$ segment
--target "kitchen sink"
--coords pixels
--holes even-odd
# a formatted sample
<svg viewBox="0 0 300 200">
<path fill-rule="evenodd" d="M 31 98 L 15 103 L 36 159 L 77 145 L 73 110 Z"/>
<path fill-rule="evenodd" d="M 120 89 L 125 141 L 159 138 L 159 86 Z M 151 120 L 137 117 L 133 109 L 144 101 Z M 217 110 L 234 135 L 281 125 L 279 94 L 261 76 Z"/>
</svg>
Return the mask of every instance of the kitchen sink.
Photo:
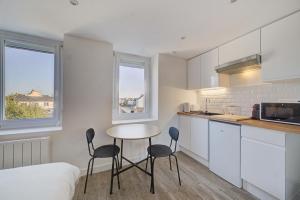
<svg viewBox="0 0 300 200">
<path fill-rule="evenodd" d="M 205 115 L 209 116 L 216 115 L 224 115 L 220 113 L 209 112 L 199 111 L 191 111 L 192 114 L 201 115 Z"/>
<path fill-rule="evenodd" d="M 205 113 L 204 111 L 204 115 L 210 115 L 208 116 L 215 115 L 223 115 L 220 113 L 215 113 L 209 112 Z"/>
</svg>

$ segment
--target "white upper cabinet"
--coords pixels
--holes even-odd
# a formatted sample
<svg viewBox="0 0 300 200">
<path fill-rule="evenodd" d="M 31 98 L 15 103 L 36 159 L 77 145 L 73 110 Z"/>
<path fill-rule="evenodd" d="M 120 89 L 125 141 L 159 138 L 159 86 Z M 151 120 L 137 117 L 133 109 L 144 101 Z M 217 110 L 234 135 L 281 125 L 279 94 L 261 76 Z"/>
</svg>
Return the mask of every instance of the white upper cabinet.
<svg viewBox="0 0 300 200">
<path fill-rule="evenodd" d="M 229 86 L 229 80 L 228 75 L 222 74 L 217 73 L 216 70 L 217 67 L 219 62 L 219 49 L 217 48 L 201 55 L 201 88 L 206 88 L 221 87 L 225 87 Z"/>
<path fill-rule="evenodd" d="M 219 65 L 240 59 L 249 56 L 256 54 L 260 54 L 261 50 L 260 49 L 260 30 L 256 30 L 256 31 L 250 33 L 246 35 L 232 41 L 226 44 L 219 47 Z"/>
<path fill-rule="evenodd" d="M 214 50 L 208 52 L 201 55 L 201 88 L 219 87 L 219 76 L 216 72 L 215 69 L 218 65 L 218 49 L 214 49 Z"/>
<path fill-rule="evenodd" d="M 196 57 L 188 61 L 188 89 L 200 89 L 201 87 L 201 81 L 200 77 L 201 71 L 201 57 L 199 56 Z"/>
<path fill-rule="evenodd" d="M 217 87 L 224 87 L 228 86 L 228 79 L 226 75 L 222 74 L 218 74 L 215 70 L 218 65 L 218 59 L 219 55 L 218 53 L 218 49 L 214 49 L 190 60 L 188 62 L 188 89 L 199 89 Z"/>
<path fill-rule="evenodd" d="M 262 48 L 262 77 L 264 81 L 273 81 L 291 79 L 300 78 L 300 16 L 300 12 L 298 12 L 288 17 L 262 28 L 261 36 Z"/>
</svg>

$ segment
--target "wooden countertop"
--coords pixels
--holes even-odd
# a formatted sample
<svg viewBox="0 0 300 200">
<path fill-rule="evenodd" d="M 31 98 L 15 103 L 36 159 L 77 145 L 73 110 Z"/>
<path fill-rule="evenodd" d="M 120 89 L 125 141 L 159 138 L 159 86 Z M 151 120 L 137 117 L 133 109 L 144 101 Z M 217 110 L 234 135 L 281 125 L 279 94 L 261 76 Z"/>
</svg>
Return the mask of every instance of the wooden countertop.
<svg viewBox="0 0 300 200">
<path fill-rule="evenodd" d="M 243 125 L 253 126 L 261 128 L 270 129 L 279 131 L 283 132 L 290 133 L 300 134 L 300 126 L 298 125 L 285 124 L 279 123 L 270 122 L 259 120 L 255 120 L 251 119 L 249 120 L 244 120 L 240 121 L 240 124 Z"/>
<path fill-rule="evenodd" d="M 195 112 L 177 112 L 178 115 L 182 115 L 189 116 L 197 117 L 201 118 L 210 119 L 210 116 L 206 115 L 202 115 Z"/>
<path fill-rule="evenodd" d="M 300 126 L 298 125 L 294 125 L 278 123 L 270 122 L 259 120 L 248 119 L 237 121 L 224 120 L 217 117 L 204 115 L 200 115 L 196 113 L 190 112 L 192 113 L 184 112 L 179 112 L 176 114 L 181 115 L 190 116 L 203 118 L 212 120 L 217 121 L 223 122 L 236 124 L 243 125 L 253 126 L 255 127 L 269 129 L 283 132 L 290 133 L 300 134 Z"/>
</svg>

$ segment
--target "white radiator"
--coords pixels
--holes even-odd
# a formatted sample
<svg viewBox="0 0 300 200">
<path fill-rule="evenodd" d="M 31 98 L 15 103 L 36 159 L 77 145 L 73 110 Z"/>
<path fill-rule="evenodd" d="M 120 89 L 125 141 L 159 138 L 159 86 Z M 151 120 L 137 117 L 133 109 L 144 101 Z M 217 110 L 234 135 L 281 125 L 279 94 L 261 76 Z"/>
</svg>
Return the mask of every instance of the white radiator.
<svg viewBox="0 0 300 200">
<path fill-rule="evenodd" d="M 37 138 L 18 140 L 10 141 L 6 141 L 0 142 L 0 169 L 14 168 L 17 167 L 32 165 L 46 163 L 50 162 L 49 161 L 49 138 L 47 137 L 43 137 L 41 138 Z"/>
</svg>

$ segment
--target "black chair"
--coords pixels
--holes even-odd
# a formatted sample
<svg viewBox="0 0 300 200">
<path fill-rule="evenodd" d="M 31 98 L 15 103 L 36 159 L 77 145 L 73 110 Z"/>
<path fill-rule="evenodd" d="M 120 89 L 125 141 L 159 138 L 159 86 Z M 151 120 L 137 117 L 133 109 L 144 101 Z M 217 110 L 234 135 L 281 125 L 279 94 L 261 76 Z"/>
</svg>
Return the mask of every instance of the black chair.
<svg viewBox="0 0 300 200">
<path fill-rule="evenodd" d="M 90 166 L 91 161 L 92 161 L 92 165 L 90 175 L 92 175 L 93 171 L 94 159 L 99 158 L 107 158 L 111 157 L 116 162 L 113 162 L 112 167 L 112 176 L 113 175 L 115 166 L 114 167 L 114 163 L 116 163 L 117 176 L 118 182 L 118 186 L 120 190 L 119 171 L 118 173 L 119 166 L 119 162 L 118 155 L 120 151 L 120 148 L 116 145 L 104 145 L 99 147 L 95 149 L 93 144 L 93 140 L 95 135 L 95 132 L 93 128 L 91 128 L 86 131 L 86 137 L 88 145 L 89 154 L 91 157 L 88 163 L 87 173 L 86 178 L 85 184 L 84 193 L 86 193 L 87 183 L 89 174 Z M 112 187 L 110 190 L 112 194 Z M 112 180 L 113 178 L 113 176 L 111 178 Z"/>
<path fill-rule="evenodd" d="M 152 163 L 152 170 L 154 167 L 154 162 L 156 158 L 163 157 L 169 157 L 170 169 L 171 170 L 172 170 L 171 157 L 172 155 L 174 157 L 176 161 L 177 171 L 178 175 L 179 183 L 181 186 L 181 182 L 179 170 L 177 156 L 175 155 L 176 151 L 177 144 L 179 136 L 179 132 L 177 128 L 173 127 L 172 126 L 169 130 L 169 134 L 171 138 L 170 146 L 158 144 L 152 145 L 147 148 L 148 155 L 146 165 L 146 169 L 145 169 L 147 172 L 148 161 L 151 155 L 152 158 L 153 156 Z M 151 187 L 152 192 L 154 193 L 154 180 L 152 180 L 151 183 L 152 184 Z M 173 141 L 175 141 L 174 148 L 174 150 L 171 149 Z"/>
</svg>

